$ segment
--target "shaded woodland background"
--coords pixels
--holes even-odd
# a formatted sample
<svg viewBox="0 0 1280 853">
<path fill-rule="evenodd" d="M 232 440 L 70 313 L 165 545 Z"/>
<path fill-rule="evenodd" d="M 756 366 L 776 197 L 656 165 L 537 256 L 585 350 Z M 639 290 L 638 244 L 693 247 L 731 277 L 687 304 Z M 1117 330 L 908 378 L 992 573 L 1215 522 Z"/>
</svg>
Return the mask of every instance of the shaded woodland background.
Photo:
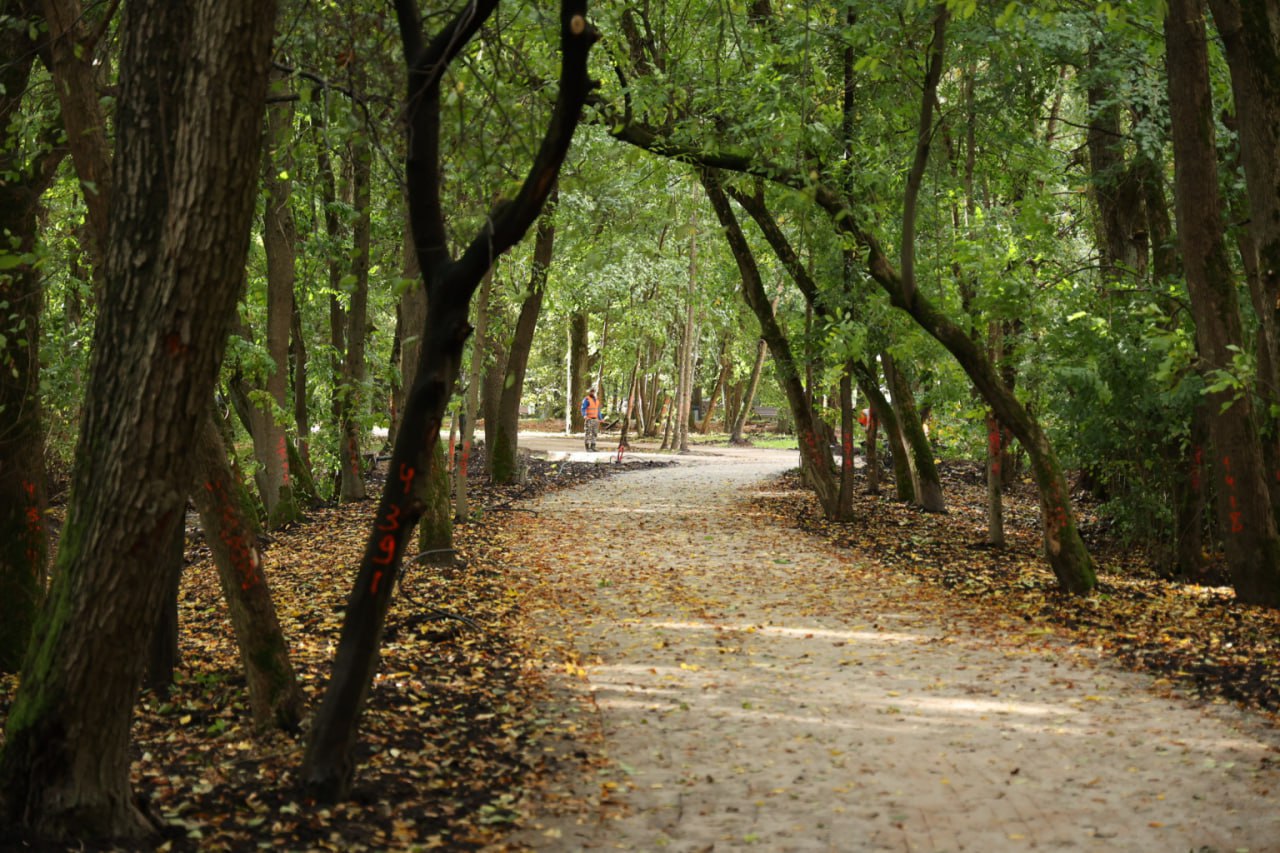
<svg viewBox="0 0 1280 853">
<path fill-rule="evenodd" d="M 502 7 L 495 1 L 422 10 L 415 4 L 189 4 L 9 0 L 0 4 L 0 229 L 0 625 L 0 671 L 23 674 L 0 754 L 3 821 L 39 835 L 145 837 L 158 827 L 132 800 L 129 712 L 144 677 L 160 690 L 173 676 L 184 508 L 196 510 L 229 606 L 252 716 L 259 729 L 311 733 L 300 784 L 317 799 L 343 802 L 354 784 L 359 725 L 397 575 L 410 545 L 448 561 L 456 524 L 472 523 L 478 483 L 515 484 L 530 477 L 517 437 L 522 414 L 580 431 L 577 402 L 594 385 L 622 444 L 645 438 L 680 452 L 702 433 L 747 441 L 753 414 L 793 437 L 822 529 L 851 530 L 894 500 L 915 513 L 890 553 L 930 519 L 973 506 L 943 474 L 947 464 L 979 466 L 983 546 L 1011 549 L 1011 496 L 1029 497 L 1052 594 L 1096 602 L 1116 589 L 1096 544 L 1121 545 L 1144 584 L 1229 585 L 1232 606 L 1280 606 L 1280 343 L 1280 84 L 1280 22 L 1264 0 L 1068 4 L 1040 3 L 635 4 Z M 367 537 L 322 711 L 299 689 L 261 538 L 288 529 L 321 504 L 362 508 Z M 996 599 L 1019 580 L 952 583 Z"/>
</svg>

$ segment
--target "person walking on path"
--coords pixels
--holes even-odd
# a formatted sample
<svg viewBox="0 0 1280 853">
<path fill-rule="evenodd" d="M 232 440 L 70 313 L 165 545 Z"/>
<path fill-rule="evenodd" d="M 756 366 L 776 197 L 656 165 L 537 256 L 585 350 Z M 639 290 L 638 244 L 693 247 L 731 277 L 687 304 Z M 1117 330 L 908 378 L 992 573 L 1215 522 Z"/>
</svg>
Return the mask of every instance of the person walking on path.
<svg viewBox="0 0 1280 853">
<path fill-rule="evenodd" d="M 600 404 L 594 389 L 589 389 L 586 396 L 581 404 L 581 411 L 584 421 L 584 441 L 586 450 L 590 452 L 596 451 L 596 444 L 598 435 L 600 419 Z"/>
</svg>

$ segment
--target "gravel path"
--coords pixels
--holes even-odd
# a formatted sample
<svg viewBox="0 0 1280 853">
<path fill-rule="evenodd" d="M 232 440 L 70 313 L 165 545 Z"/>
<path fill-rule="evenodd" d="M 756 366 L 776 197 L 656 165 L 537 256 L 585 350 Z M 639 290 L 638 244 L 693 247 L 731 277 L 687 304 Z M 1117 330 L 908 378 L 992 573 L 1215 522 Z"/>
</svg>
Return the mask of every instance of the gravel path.
<svg viewBox="0 0 1280 853">
<path fill-rule="evenodd" d="M 794 466 L 795 454 L 758 452 L 697 456 L 679 467 L 631 473 L 542 498 L 514 534 L 522 581 L 541 630 L 562 643 L 547 659 L 564 702 L 545 711 L 572 770 L 548 786 L 529 826 L 512 843 L 545 850 L 992 851 L 1189 851 L 1215 853 L 1280 851 L 1280 735 L 1259 718 L 1174 697 L 1148 677 L 1119 670 L 1021 624 L 983 624 L 943 594 L 885 574 L 871 558 L 837 552 L 746 507 L 746 490 L 764 488 L 768 476 Z"/>
</svg>

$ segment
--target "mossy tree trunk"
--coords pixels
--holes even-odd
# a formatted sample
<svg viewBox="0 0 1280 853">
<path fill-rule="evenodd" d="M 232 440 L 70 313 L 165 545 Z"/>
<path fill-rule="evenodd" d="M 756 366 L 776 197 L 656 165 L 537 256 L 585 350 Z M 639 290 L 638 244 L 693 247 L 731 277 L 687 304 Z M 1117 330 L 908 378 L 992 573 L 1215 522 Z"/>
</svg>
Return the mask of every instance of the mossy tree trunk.
<svg viewBox="0 0 1280 853">
<path fill-rule="evenodd" d="M 255 724 L 260 729 L 275 727 L 289 732 L 297 728 L 302 716 L 304 701 L 288 656 L 287 642 L 280 626 L 263 567 L 262 553 L 257 549 L 254 522 L 245 516 L 237 496 L 241 486 L 227 460 L 227 451 L 211 412 L 201 425 L 195 449 L 197 471 L 191 497 L 199 513 L 206 542 L 216 568 L 245 671 L 250 710 Z"/>
<path fill-rule="evenodd" d="M 128 724 L 146 664 L 146 650 L 166 584 L 152 569 L 156 552 L 180 522 L 193 473 L 192 437 L 209 407 L 229 326 L 242 285 L 253 209 L 275 3 L 240 0 L 175 4 L 165 0 L 138 0 L 124 7 L 123 38 L 104 298 L 100 306 L 67 517 L 47 606 L 42 609 L 7 723 L 4 749 L 0 756 L 0 796 L 6 819 L 42 836 L 139 838 L 155 831 L 131 795 Z"/>
</svg>

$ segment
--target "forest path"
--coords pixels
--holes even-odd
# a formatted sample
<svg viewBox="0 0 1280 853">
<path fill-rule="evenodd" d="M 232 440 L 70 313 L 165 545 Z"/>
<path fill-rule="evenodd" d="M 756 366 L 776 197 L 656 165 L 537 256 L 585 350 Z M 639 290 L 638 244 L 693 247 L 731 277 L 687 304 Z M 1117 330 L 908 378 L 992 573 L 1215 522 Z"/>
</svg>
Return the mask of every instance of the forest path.
<svg viewBox="0 0 1280 853">
<path fill-rule="evenodd" d="M 560 703 L 542 711 L 569 769 L 547 786 L 513 845 L 545 850 L 994 851 L 1280 851 L 1280 734 L 1257 717 L 1172 696 L 1147 676 L 1117 669 L 1024 623 L 981 623 L 964 604 L 878 568 L 873 556 L 842 553 L 747 506 L 748 492 L 795 463 L 795 453 L 735 452 L 695 455 L 676 467 L 627 473 L 584 487 L 542 496 L 510 529 L 515 572 L 538 631 L 558 639 L 544 659 Z"/>
</svg>

